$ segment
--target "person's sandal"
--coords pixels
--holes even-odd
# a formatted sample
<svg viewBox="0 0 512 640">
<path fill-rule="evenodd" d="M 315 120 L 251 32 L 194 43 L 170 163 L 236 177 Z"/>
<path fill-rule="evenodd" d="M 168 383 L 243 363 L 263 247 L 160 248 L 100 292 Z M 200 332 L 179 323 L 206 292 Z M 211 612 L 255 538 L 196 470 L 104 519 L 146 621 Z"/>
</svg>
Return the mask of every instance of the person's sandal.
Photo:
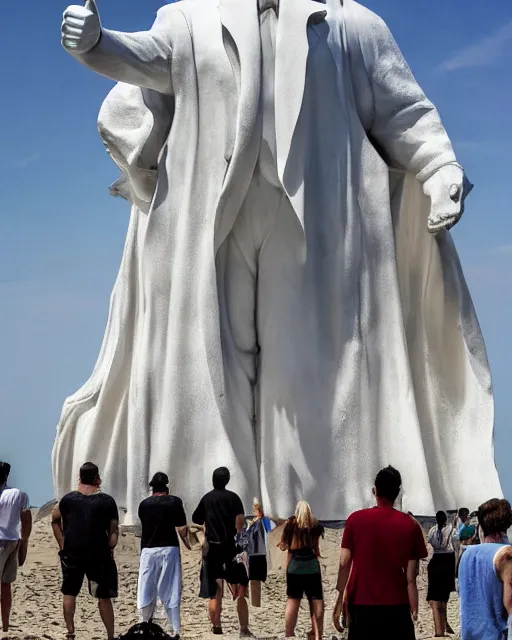
<svg viewBox="0 0 512 640">
<path fill-rule="evenodd" d="M 215 635 L 223 635 L 223 631 L 221 626 L 215 627 L 217 626 L 213 626 L 212 629 L 212 634 Z"/>
<path fill-rule="evenodd" d="M 66 640 L 75 640 L 76 638 L 76 633 L 67 633 L 65 637 L 66 637 Z"/>
</svg>

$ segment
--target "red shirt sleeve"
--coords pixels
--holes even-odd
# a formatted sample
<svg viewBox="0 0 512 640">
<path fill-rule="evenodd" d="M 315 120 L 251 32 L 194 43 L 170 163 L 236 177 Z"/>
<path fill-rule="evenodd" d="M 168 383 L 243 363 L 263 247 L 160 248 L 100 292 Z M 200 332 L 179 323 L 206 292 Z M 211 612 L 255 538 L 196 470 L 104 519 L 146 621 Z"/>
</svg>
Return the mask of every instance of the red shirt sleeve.
<svg viewBox="0 0 512 640">
<path fill-rule="evenodd" d="M 342 539 L 342 548 L 349 550 L 353 553 L 354 549 L 354 520 L 353 516 L 350 516 L 347 521 L 346 524 Z"/>
<path fill-rule="evenodd" d="M 412 539 L 410 560 L 417 560 L 428 557 L 428 551 L 425 542 L 425 538 L 422 530 L 419 524 L 415 523 L 414 524 Z"/>
</svg>

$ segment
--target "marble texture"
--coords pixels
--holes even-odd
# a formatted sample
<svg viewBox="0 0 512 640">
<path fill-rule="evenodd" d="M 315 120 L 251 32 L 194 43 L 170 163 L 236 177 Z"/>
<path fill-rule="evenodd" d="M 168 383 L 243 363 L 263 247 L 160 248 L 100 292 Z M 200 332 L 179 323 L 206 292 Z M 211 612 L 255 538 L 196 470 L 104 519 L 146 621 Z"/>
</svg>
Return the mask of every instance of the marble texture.
<svg viewBox="0 0 512 640">
<path fill-rule="evenodd" d="M 259 494 L 269 515 L 289 516 L 299 498 L 308 499 L 321 520 L 338 520 L 370 502 L 373 476 L 386 463 L 399 467 L 404 479 L 403 508 L 426 514 L 464 504 L 471 508 L 501 493 L 493 452 L 493 393 L 484 342 L 449 229 L 463 214 L 464 200 L 471 187 L 458 163 L 437 111 L 419 87 L 386 25 L 378 16 L 352 0 L 282 0 L 271 32 L 275 78 L 271 100 L 261 71 L 270 63 L 256 0 L 184 0 L 162 8 L 150 32 L 127 34 L 103 28 L 95 2 L 71 7 L 64 14 L 63 45 L 79 62 L 117 82 L 99 112 L 99 133 L 123 176 L 111 191 L 132 201 L 131 217 L 120 271 L 113 291 L 107 329 L 96 366 L 88 382 L 64 403 L 52 457 L 57 497 L 74 487 L 79 465 L 90 458 L 101 467 L 105 487 L 125 511 L 125 522 L 133 521 L 151 473 L 165 471 L 190 512 L 209 485 L 213 468 L 224 464 L 232 470 L 232 486 L 248 505 Z M 275 125 L 275 186 L 261 169 L 262 135 L 270 114 Z"/>
</svg>

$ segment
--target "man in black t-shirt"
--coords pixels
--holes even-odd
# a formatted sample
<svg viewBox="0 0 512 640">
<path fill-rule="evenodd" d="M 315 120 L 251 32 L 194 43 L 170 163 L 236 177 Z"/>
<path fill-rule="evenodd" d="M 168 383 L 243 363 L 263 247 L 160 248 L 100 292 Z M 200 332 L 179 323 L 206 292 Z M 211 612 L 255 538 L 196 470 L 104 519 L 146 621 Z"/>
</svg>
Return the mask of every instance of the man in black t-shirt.
<svg viewBox="0 0 512 640">
<path fill-rule="evenodd" d="M 192 522 L 205 527 L 205 550 L 201 572 L 201 596 L 210 599 L 209 612 L 214 634 L 222 634 L 221 611 L 223 588 L 223 580 L 227 582 L 237 602 L 237 606 L 241 637 L 249 636 L 249 617 L 247 599 L 248 574 L 243 564 L 236 561 L 237 550 L 234 536 L 244 528 L 246 521 L 243 505 L 238 495 L 226 489 L 230 476 L 229 469 L 222 467 L 213 472 L 213 489 L 202 498 L 192 517 Z"/>
<path fill-rule="evenodd" d="M 138 607 L 144 622 L 148 622 L 153 618 L 158 596 L 162 602 L 177 639 L 181 630 L 180 610 L 182 581 L 181 561 L 178 534 L 187 548 L 190 549 L 185 511 L 181 499 L 175 496 L 169 495 L 169 479 L 165 473 L 159 472 L 154 475 L 150 483 L 152 495 L 140 504 L 138 512 L 142 527 L 140 566 L 138 588 Z"/>
<path fill-rule="evenodd" d="M 85 576 L 88 580 L 89 593 L 98 600 L 100 614 L 107 630 L 109 640 L 114 637 L 114 614 L 111 599 L 117 597 L 118 581 L 117 570 L 113 555 L 118 539 L 118 510 L 114 499 L 106 494 L 100 492 L 101 481 L 98 467 L 89 461 L 80 467 L 80 479 L 78 490 L 65 495 L 52 511 L 52 528 L 60 549 L 59 553 L 63 577 L 62 588 L 64 599 L 64 614 L 69 640 L 75 638 L 74 615 L 77 597 L 81 589 Z"/>
</svg>

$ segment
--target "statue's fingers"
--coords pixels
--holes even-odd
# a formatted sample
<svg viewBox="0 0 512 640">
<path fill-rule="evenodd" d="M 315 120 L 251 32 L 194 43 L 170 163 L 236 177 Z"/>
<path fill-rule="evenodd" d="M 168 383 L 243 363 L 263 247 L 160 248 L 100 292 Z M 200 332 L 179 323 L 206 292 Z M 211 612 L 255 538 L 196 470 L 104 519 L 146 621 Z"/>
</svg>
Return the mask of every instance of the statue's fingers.
<svg viewBox="0 0 512 640">
<path fill-rule="evenodd" d="M 81 18 L 67 17 L 65 20 L 65 24 L 69 26 L 76 27 L 83 27 L 85 23 L 85 19 Z"/>
<path fill-rule="evenodd" d="M 64 19 L 80 19 L 84 20 L 90 16 L 91 12 L 86 9 L 82 6 L 72 5 L 65 10 L 63 15 Z"/>
<path fill-rule="evenodd" d="M 74 39 L 79 40 L 83 34 L 83 29 L 74 27 L 67 26 L 65 32 L 64 32 L 66 37 Z"/>
<path fill-rule="evenodd" d="M 77 48 L 79 41 L 75 39 L 67 38 L 68 37 L 64 38 L 63 39 L 63 43 L 65 47 L 70 49 Z"/>
</svg>

